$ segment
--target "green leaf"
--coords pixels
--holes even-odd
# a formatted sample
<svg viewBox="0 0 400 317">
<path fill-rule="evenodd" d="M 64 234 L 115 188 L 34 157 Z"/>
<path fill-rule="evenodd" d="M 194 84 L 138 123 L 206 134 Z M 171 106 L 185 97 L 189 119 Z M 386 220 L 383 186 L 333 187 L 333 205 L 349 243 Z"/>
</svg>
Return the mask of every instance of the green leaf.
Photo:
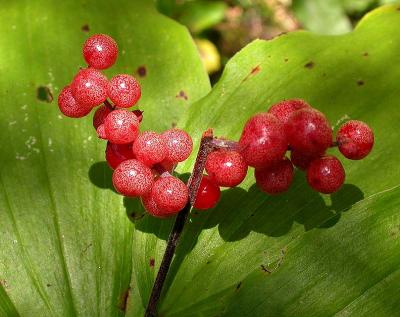
<svg viewBox="0 0 400 317">
<path fill-rule="evenodd" d="M 294 183 L 289 192 L 278 196 L 268 196 L 257 190 L 251 170 L 240 188 L 225 190 L 218 206 L 210 211 L 192 213 L 174 259 L 160 308 L 160 316 L 349 316 L 396 316 L 400 310 L 400 294 L 397 290 L 400 282 L 400 215 L 398 206 L 400 202 L 400 170 L 398 166 L 399 112 L 400 92 L 398 85 L 400 75 L 399 38 L 400 16 L 399 5 L 381 8 L 367 15 L 353 32 L 340 36 L 325 36 L 302 32 L 290 33 L 270 41 L 256 41 L 245 48 L 229 62 L 220 80 L 211 93 L 191 107 L 181 122 L 194 138 L 197 147 L 202 130 L 213 127 L 216 135 L 237 139 L 246 120 L 254 113 L 266 110 L 272 103 L 289 98 L 303 98 L 326 114 L 335 128 L 347 118 L 363 120 L 374 129 L 376 137 L 376 145 L 371 155 L 361 161 L 349 161 L 342 158 L 347 174 L 346 183 L 341 191 L 333 195 L 319 195 L 308 188 L 303 172 L 297 172 Z M 134 234 L 133 289 L 128 311 L 130 316 L 141 316 L 163 254 L 170 223 L 145 217 L 136 222 Z M 194 161 L 194 156 L 178 170 L 182 173 L 189 172 Z M 155 267 L 148 266 L 149 259 L 154 259 Z M 339 155 L 337 149 L 331 152 Z"/>
</svg>

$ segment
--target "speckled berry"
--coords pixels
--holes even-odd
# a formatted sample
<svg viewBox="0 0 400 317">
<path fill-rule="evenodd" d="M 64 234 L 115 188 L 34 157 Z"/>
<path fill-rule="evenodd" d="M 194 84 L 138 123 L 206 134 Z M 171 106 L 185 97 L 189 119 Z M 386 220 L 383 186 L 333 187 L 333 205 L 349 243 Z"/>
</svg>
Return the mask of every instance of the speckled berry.
<svg viewBox="0 0 400 317">
<path fill-rule="evenodd" d="M 92 108 L 91 106 L 83 105 L 79 104 L 74 98 L 71 91 L 70 86 L 65 86 L 67 87 L 64 87 L 60 94 L 58 98 L 58 105 L 60 110 L 65 116 L 73 118 L 80 118 L 85 116 L 91 112 Z"/>
<path fill-rule="evenodd" d="M 132 148 L 136 158 L 146 165 L 151 167 L 151 166 L 164 160 L 166 153 L 166 148 L 164 143 L 164 139 L 160 135 L 155 132 L 151 131 L 147 131 L 140 134 L 136 139 L 133 144 Z"/>
<path fill-rule="evenodd" d="M 104 121 L 107 116 L 111 111 L 109 108 L 104 105 L 102 106 L 100 106 L 95 112 L 93 118 L 93 126 L 97 131 L 97 129 L 100 125 L 104 123 Z"/>
<path fill-rule="evenodd" d="M 310 164 L 307 170 L 307 181 L 310 186 L 315 190 L 319 192 L 327 194 L 335 192 L 340 189 L 345 179 L 345 172 L 341 163 L 336 157 L 332 156 L 326 156 L 313 160 Z"/>
<path fill-rule="evenodd" d="M 288 146 L 283 124 L 274 116 L 268 113 L 261 113 L 255 115 L 248 120 L 244 127 L 240 140 L 241 153 L 246 162 L 249 166 L 261 168 L 269 165 L 273 162 L 282 158 L 286 151 Z"/>
<path fill-rule="evenodd" d="M 88 38 L 84 44 L 83 49 L 83 54 L 84 58 L 89 65 L 90 66 L 97 69 L 105 69 L 111 67 L 115 62 L 117 58 L 118 52 L 118 47 L 116 42 L 110 36 L 103 34 L 97 34 Z"/>
<path fill-rule="evenodd" d="M 106 159 L 110 167 L 113 169 L 117 168 L 119 164 L 127 160 L 135 158 L 135 157 L 132 151 L 132 144 L 114 144 L 110 142 L 107 142 L 106 150 L 105 153 Z"/>
<path fill-rule="evenodd" d="M 151 194 L 157 206 L 163 210 L 169 213 L 176 213 L 184 208 L 188 200 L 188 189 L 186 185 L 179 179 L 175 177 L 169 176 L 164 177 L 160 177 L 155 181 L 153 186 L 151 190 Z"/>
<path fill-rule="evenodd" d="M 288 99 L 290 100 L 285 100 L 280 102 L 273 105 L 269 108 L 268 113 L 272 114 L 273 115 L 280 121 L 284 124 L 288 122 L 290 115 L 297 110 L 304 108 L 311 108 L 311 107 L 308 103 L 301 99 Z"/>
<path fill-rule="evenodd" d="M 171 213 L 161 209 L 155 202 L 151 193 L 150 193 L 141 197 L 141 201 L 143 206 L 148 213 L 153 216 L 159 218 L 166 218 L 175 214 L 176 212 Z"/>
<path fill-rule="evenodd" d="M 248 167 L 244 159 L 241 154 L 236 151 L 228 150 L 218 150 L 212 152 L 208 155 L 205 168 L 208 174 L 214 181 L 218 185 L 224 187 L 234 187 L 240 184 L 246 176 Z"/>
<path fill-rule="evenodd" d="M 111 143 L 120 144 L 124 144 L 133 142 L 136 138 L 138 134 L 139 122 L 138 118 L 131 112 L 123 109 L 113 110 L 105 119 L 104 122 L 104 129 L 106 137 Z"/>
<path fill-rule="evenodd" d="M 167 152 L 165 159 L 171 162 L 181 162 L 187 159 L 192 152 L 193 144 L 191 137 L 183 130 L 174 128 L 166 131 L 162 133 L 162 137 L 163 137 Z"/>
<path fill-rule="evenodd" d="M 354 160 L 358 160 L 362 159 L 368 155 L 372 149 L 374 142 L 374 135 L 370 127 L 365 123 L 361 121 L 354 120 L 350 120 L 341 126 L 337 134 L 337 139 L 338 147 L 340 151 L 346 158 Z"/>
<path fill-rule="evenodd" d="M 107 140 L 106 134 L 105 133 L 104 124 L 102 124 L 97 127 L 96 131 L 98 138 L 102 139 Z"/>
<path fill-rule="evenodd" d="M 254 173 L 255 175 L 256 183 L 261 190 L 267 193 L 272 195 L 281 193 L 288 190 L 293 180 L 293 176 L 294 172 L 293 166 L 290 160 L 286 158 L 275 162 L 271 165 L 265 168 L 258 169 L 256 168 Z"/>
<path fill-rule="evenodd" d="M 113 77 L 110 81 L 108 88 L 108 96 L 113 102 L 117 107 L 125 108 L 129 108 L 137 103 L 141 96 L 141 89 L 139 84 L 134 77 L 126 74 L 121 74 Z"/>
<path fill-rule="evenodd" d="M 125 196 L 132 197 L 142 196 L 150 192 L 153 182 L 153 175 L 150 168 L 146 166 L 139 161 L 134 159 L 130 159 L 120 163 L 114 171 L 112 178 L 113 184 L 116 191 Z"/>
<path fill-rule="evenodd" d="M 208 175 L 204 175 L 201 180 L 194 204 L 194 208 L 201 210 L 211 209 L 216 205 L 220 198 L 221 192 L 219 187 Z"/>
</svg>

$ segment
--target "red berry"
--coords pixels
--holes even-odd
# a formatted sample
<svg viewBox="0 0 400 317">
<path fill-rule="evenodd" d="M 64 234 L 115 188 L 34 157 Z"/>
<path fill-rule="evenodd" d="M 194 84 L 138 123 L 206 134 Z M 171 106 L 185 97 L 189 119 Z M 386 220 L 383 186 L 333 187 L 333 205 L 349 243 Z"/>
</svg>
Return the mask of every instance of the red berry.
<svg viewBox="0 0 400 317">
<path fill-rule="evenodd" d="M 101 126 L 100 124 L 96 130 L 96 132 L 99 138 L 102 139 L 107 140 L 106 134 L 105 133 L 104 124 L 101 124 Z"/>
<path fill-rule="evenodd" d="M 120 144 L 124 144 L 133 142 L 136 138 L 138 134 L 139 121 L 135 114 L 129 111 L 122 109 L 112 111 L 105 119 L 104 122 L 104 128 L 105 134 L 107 138 L 111 143 Z"/>
<path fill-rule="evenodd" d="M 287 124 L 286 125 L 286 131 L 289 143 L 292 149 L 294 149 L 312 156 L 323 154 L 332 143 L 332 130 L 326 117 L 320 112 L 314 109 L 304 108 L 306 109 L 301 109 L 295 112 L 291 115 Z"/>
<path fill-rule="evenodd" d="M 151 194 L 151 193 L 141 196 L 141 200 L 144 207 L 149 214 L 155 217 L 161 218 L 165 218 L 169 216 L 171 216 L 176 213 L 170 213 L 165 211 L 158 207 L 153 198 L 154 198 Z"/>
<path fill-rule="evenodd" d="M 165 159 L 171 162 L 181 162 L 187 159 L 192 152 L 193 144 L 191 137 L 183 130 L 174 128 L 166 131 L 162 134 L 166 148 L 167 152 Z"/>
<path fill-rule="evenodd" d="M 284 125 L 272 115 L 267 113 L 260 113 L 250 118 L 245 125 L 239 142 L 241 147 L 241 153 L 248 165 L 254 167 L 263 167 L 268 165 L 277 160 L 280 160 L 286 152 L 288 145 L 285 133 L 284 132 Z"/>
<path fill-rule="evenodd" d="M 220 198 L 221 192 L 219 187 L 209 176 L 205 175 L 202 178 L 196 197 L 195 203 L 194 204 L 194 208 L 201 210 L 204 210 L 212 208 L 216 205 Z"/>
<path fill-rule="evenodd" d="M 99 105 L 105 101 L 107 97 L 107 92 L 108 82 L 106 77 L 99 71 L 95 69 L 90 68 L 80 70 L 73 80 L 71 84 L 71 88 L 72 94 L 79 104 L 94 107 Z"/>
<path fill-rule="evenodd" d="M 121 74 L 113 77 L 110 81 L 107 92 L 109 97 L 117 107 L 128 108 L 132 106 L 137 103 L 141 96 L 141 89 L 139 84 L 134 77 L 126 74 Z"/>
<path fill-rule="evenodd" d="M 311 107 L 308 103 L 301 99 L 291 99 L 289 100 L 285 100 L 271 106 L 267 113 L 269 113 L 273 115 L 284 124 L 288 122 L 290 115 L 297 110 L 304 108 L 311 108 Z"/>
<path fill-rule="evenodd" d="M 261 190 L 272 195 L 280 193 L 286 191 L 290 186 L 292 182 L 293 178 L 294 171 L 293 166 L 290 160 L 286 158 L 275 162 L 271 165 L 267 167 L 259 169 L 257 167 L 255 170 L 255 177 L 257 185 L 261 188 Z"/>
<path fill-rule="evenodd" d="M 110 36 L 103 34 L 97 34 L 88 38 L 84 44 L 83 49 L 83 54 L 84 58 L 89 65 L 90 66 L 97 69 L 105 69 L 111 67 L 115 62 L 117 58 L 118 52 L 118 47 L 116 42 Z"/>
<path fill-rule="evenodd" d="M 105 150 L 106 158 L 106 159 L 110 167 L 113 169 L 117 168 L 119 164 L 129 159 L 131 159 L 135 158 L 135 157 L 132 151 L 132 144 L 114 144 L 110 142 L 107 142 L 106 151 Z"/>
<path fill-rule="evenodd" d="M 139 160 L 146 165 L 151 166 L 164 160 L 166 153 L 166 149 L 164 143 L 164 139 L 158 134 L 152 131 L 147 131 L 142 133 L 138 136 L 133 144 L 133 152 L 138 160 Z"/>
<path fill-rule="evenodd" d="M 135 110 L 133 111 L 132 111 L 137 117 L 139 121 L 140 122 L 141 122 L 143 118 L 143 111 L 139 110 Z"/>
<path fill-rule="evenodd" d="M 96 130 L 102 124 L 103 124 L 105 119 L 110 112 L 111 112 L 109 108 L 104 105 L 102 106 L 100 106 L 95 112 L 93 118 L 93 125 Z"/>
<path fill-rule="evenodd" d="M 292 148 L 290 159 L 293 165 L 300 169 L 305 171 L 308 167 L 312 160 L 313 160 L 316 158 L 318 158 L 318 156 L 311 156 L 303 153 L 297 150 L 293 149 Z"/>
<path fill-rule="evenodd" d="M 163 161 L 159 163 L 162 167 L 165 170 L 172 174 L 173 171 L 176 165 L 176 163 L 174 162 L 169 161 L 164 159 Z"/>
<path fill-rule="evenodd" d="M 142 196 L 148 193 L 151 189 L 153 182 L 153 175 L 150 168 L 146 166 L 139 161 L 134 159 L 130 159 L 120 163 L 114 171 L 112 178 L 113 184 L 117 192 L 118 192 L 125 196 L 133 197 Z"/>
<path fill-rule="evenodd" d="M 350 120 L 341 126 L 337 134 L 337 138 L 338 146 L 340 151 L 346 158 L 354 160 L 359 160 L 365 157 L 369 154 L 372 149 L 374 142 L 374 136 L 372 131 L 370 127 L 365 123 L 360 121 L 354 120 Z"/>
<path fill-rule="evenodd" d="M 319 192 L 327 194 L 335 192 L 341 187 L 344 182 L 345 178 L 345 172 L 341 163 L 336 157 L 332 156 L 325 156 L 320 158 L 313 160 L 310 164 L 307 170 L 307 180 L 309 185 L 315 190 Z"/>
<path fill-rule="evenodd" d="M 85 116 L 91 112 L 92 108 L 91 106 L 90 106 L 78 104 L 77 102 L 72 95 L 71 91 L 70 86 L 65 86 L 67 87 L 64 87 L 60 94 L 58 98 L 58 105 L 60 110 L 65 116 L 75 118 L 80 118 Z"/>
<path fill-rule="evenodd" d="M 211 152 L 209 155 L 208 155 L 205 168 L 208 174 L 214 181 L 218 185 L 224 187 L 234 187 L 240 184 L 246 176 L 248 167 L 242 155 L 235 151 L 221 150 Z"/>
<path fill-rule="evenodd" d="M 188 200 L 188 189 L 186 185 L 179 179 L 172 176 L 167 176 L 165 177 L 160 177 L 155 181 L 151 191 L 151 194 L 157 206 L 166 212 L 171 213 L 176 213 L 184 208 Z"/>
</svg>

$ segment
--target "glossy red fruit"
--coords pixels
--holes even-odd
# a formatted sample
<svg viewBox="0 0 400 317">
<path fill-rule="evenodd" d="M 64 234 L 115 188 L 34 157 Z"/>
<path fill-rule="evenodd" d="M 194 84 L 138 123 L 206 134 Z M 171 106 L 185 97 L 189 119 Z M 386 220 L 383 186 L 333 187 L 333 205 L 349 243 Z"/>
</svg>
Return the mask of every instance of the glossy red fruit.
<svg viewBox="0 0 400 317">
<path fill-rule="evenodd" d="M 97 69 L 105 69 L 111 67 L 115 62 L 117 58 L 118 52 L 118 47 L 116 42 L 110 36 L 103 34 L 97 34 L 88 38 L 84 44 L 83 49 L 83 54 L 84 58 L 89 65 L 90 66 Z"/>
<path fill-rule="evenodd" d="M 104 129 L 106 137 L 111 143 L 120 144 L 125 144 L 133 142 L 136 138 L 138 134 L 139 121 L 135 114 L 129 111 L 122 109 L 112 111 L 105 119 L 104 122 Z"/>
<path fill-rule="evenodd" d="M 113 169 L 117 168 L 119 164 L 129 159 L 131 159 L 135 158 L 135 157 L 132 151 L 132 144 L 114 144 L 110 142 L 107 142 L 106 151 L 105 150 L 106 158 L 106 159 L 110 167 Z"/>
<path fill-rule="evenodd" d="M 151 131 L 147 131 L 140 134 L 136 139 L 133 144 L 132 150 L 136 158 L 146 165 L 150 167 L 155 164 L 163 161 L 166 155 L 166 148 L 164 143 L 164 139 L 160 135 L 155 132 Z"/>
<path fill-rule="evenodd" d="M 169 216 L 171 216 L 175 214 L 175 212 L 171 213 L 161 209 L 155 202 L 151 193 L 150 193 L 141 197 L 141 201 L 143 206 L 149 214 L 155 217 L 160 218 L 165 218 Z"/>
<path fill-rule="evenodd" d="M 97 127 L 96 131 L 98 138 L 102 139 L 107 140 L 106 134 L 105 133 L 104 124 L 102 124 Z"/>
<path fill-rule="evenodd" d="M 183 209 L 188 201 L 188 195 L 189 195 L 187 186 L 179 179 L 170 175 L 165 177 L 160 177 L 155 181 L 153 186 L 151 190 L 151 194 L 157 206 L 162 210 L 169 213 L 176 213 Z"/>
<path fill-rule="evenodd" d="M 212 152 L 208 155 L 205 168 L 210 178 L 212 178 L 217 185 L 224 187 L 234 187 L 238 185 L 243 181 L 246 176 L 248 167 L 244 159 L 241 154 L 236 151 L 228 150 L 218 150 Z"/>
<path fill-rule="evenodd" d="M 193 144 L 191 137 L 184 131 L 180 129 L 175 128 L 166 131 L 162 133 L 162 137 L 163 137 L 167 152 L 165 159 L 171 162 L 181 162 L 187 159 L 192 152 Z"/>
<path fill-rule="evenodd" d="M 74 98 L 71 91 L 70 86 L 65 86 L 67 87 L 64 87 L 60 94 L 58 98 L 58 105 L 60 110 L 65 116 L 73 118 L 80 118 L 85 116 L 91 112 L 92 108 L 91 106 L 84 105 L 80 105 Z"/>
<path fill-rule="evenodd" d="M 365 123 L 361 121 L 354 120 L 350 120 L 341 126 L 337 134 L 337 139 L 338 147 L 340 151 L 346 158 L 354 160 L 358 160 L 362 159 L 368 155 L 372 149 L 374 142 L 374 135 L 370 127 Z"/>
<path fill-rule="evenodd" d="M 332 144 L 332 130 L 328 121 L 324 115 L 317 110 L 310 108 L 306 108 L 295 111 L 291 116 L 285 127 L 288 140 L 291 148 L 309 155 L 314 156 L 323 154 Z"/>
<path fill-rule="evenodd" d="M 73 96 L 78 103 L 85 106 L 89 106 L 94 107 L 99 105 L 105 101 L 107 97 L 107 92 L 108 82 L 106 77 L 99 71 L 95 69 L 91 68 L 81 69 L 78 73 L 74 78 L 71 84 L 71 91 Z"/>
<path fill-rule="evenodd" d="M 288 99 L 290 100 L 285 100 L 280 102 L 273 105 L 269 108 L 268 113 L 272 114 L 273 115 L 280 121 L 285 125 L 288 121 L 291 114 L 296 111 L 303 108 L 311 108 L 311 107 L 308 103 L 301 99 Z"/>
<path fill-rule="evenodd" d="M 255 115 L 248 120 L 244 127 L 240 140 L 241 153 L 246 162 L 249 166 L 261 168 L 269 165 L 273 162 L 281 159 L 287 150 L 288 145 L 284 129 L 284 125 L 274 116 L 268 113 L 261 113 Z"/>
<path fill-rule="evenodd" d="M 312 160 L 313 160 L 319 157 L 320 156 L 311 156 L 303 153 L 297 150 L 293 149 L 292 148 L 290 159 L 293 165 L 298 168 L 304 171 L 307 169 Z"/>
<path fill-rule="evenodd" d="M 130 159 L 120 163 L 114 171 L 112 178 L 113 184 L 116 191 L 125 196 L 132 197 L 142 196 L 150 192 L 153 182 L 153 175 L 150 168 L 146 166 L 139 161 L 134 159 Z"/>
<path fill-rule="evenodd" d="M 335 192 L 340 189 L 344 182 L 345 178 L 345 172 L 343 167 L 340 161 L 336 157 L 332 156 L 326 156 L 313 160 L 310 164 L 307 170 L 307 180 L 309 185 L 315 190 L 319 192 L 327 194 Z"/>
<path fill-rule="evenodd" d="M 137 103 L 141 96 L 141 89 L 139 84 L 134 77 L 126 74 L 121 74 L 113 77 L 110 81 L 108 88 L 108 96 L 113 102 L 117 107 L 125 108 L 129 108 Z"/>
<path fill-rule="evenodd" d="M 201 210 L 211 209 L 216 205 L 220 198 L 221 192 L 219 187 L 209 176 L 205 175 L 202 178 L 197 194 L 196 199 L 194 204 L 194 208 Z"/>
<path fill-rule="evenodd" d="M 104 121 L 107 116 L 111 111 L 109 108 L 104 105 L 102 106 L 100 106 L 95 112 L 93 118 L 93 125 L 96 130 L 100 125 L 104 123 Z"/>
<path fill-rule="evenodd" d="M 267 167 L 259 169 L 257 167 L 255 170 L 255 175 L 256 183 L 262 191 L 272 195 L 280 193 L 288 190 L 293 180 L 294 171 L 293 166 L 290 160 L 286 158 L 275 162 L 271 165 Z"/>
</svg>

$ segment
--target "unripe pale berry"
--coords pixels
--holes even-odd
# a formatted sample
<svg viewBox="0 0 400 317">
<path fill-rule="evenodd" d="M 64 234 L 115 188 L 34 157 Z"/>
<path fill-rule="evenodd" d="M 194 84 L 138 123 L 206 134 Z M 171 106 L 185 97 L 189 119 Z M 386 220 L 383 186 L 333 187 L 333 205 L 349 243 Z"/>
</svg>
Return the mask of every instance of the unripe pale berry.
<svg viewBox="0 0 400 317">
<path fill-rule="evenodd" d="M 273 105 L 269 108 L 268 113 L 272 114 L 273 115 L 280 121 L 285 125 L 288 121 L 291 114 L 296 111 L 303 108 L 311 108 L 311 107 L 308 103 L 301 99 L 291 99 L 289 100 L 285 100 L 280 102 Z"/>
<path fill-rule="evenodd" d="M 275 162 L 267 167 L 258 169 L 257 167 L 255 170 L 255 175 L 256 183 L 261 190 L 272 195 L 280 193 L 288 190 L 293 180 L 293 176 L 294 172 L 293 166 L 290 160 L 286 158 Z"/>
<path fill-rule="evenodd" d="M 290 147 L 308 155 L 321 155 L 332 145 L 332 130 L 326 117 L 320 111 L 310 108 L 305 108 L 296 111 L 291 115 L 286 125 L 286 132 Z"/>
<path fill-rule="evenodd" d="M 365 157 L 369 154 L 372 149 L 374 142 L 374 136 L 372 131 L 370 127 L 365 123 L 361 121 L 354 120 L 350 120 L 341 126 L 337 134 L 337 139 L 338 147 L 340 151 L 346 158 L 354 160 L 359 160 Z"/>
<path fill-rule="evenodd" d="M 164 143 L 164 139 L 160 135 L 155 132 L 151 131 L 147 131 L 140 134 L 136 139 L 133 144 L 132 150 L 136 158 L 146 165 L 151 166 L 164 160 L 166 153 L 166 148 Z"/>
<path fill-rule="evenodd" d="M 104 105 L 102 106 L 100 106 L 95 112 L 93 118 L 93 127 L 97 130 L 98 127 L 102 124 L 103 124 L 105 119 L 110 112 L 111 112 L 109 108 Z"/>
<path fill-rule="evenodd" d="M 72 94 L 78 103 L 85 106 L 89 106 L 94 107 L 99 105 L 105 101 L 107 97 L 107 92 L 108 82 L 106 77 L 99 71 L 95 69 L 91 68 L 81 69 L 78 73 L 74 78 L 71 84 L 71 88 Z"/>
<path fill-rule="evenodd" d="M 269 165 L 273 162 L 281 159 L 287 150 L 288 145 L 284 129 L 284 125 L 274 116 L 268 113 L 261 113 L 255 115 L 248 120 L 244 127 L 240 140 L 241 153 L 246 162 L 249 166 L 261 168 Z"/>
<path fill-rule="evenodd" d="M 113 102 L 117 107 L 125 108 L 129 108 L 137 103 L 141 96 L 141 89 L 139 84 L 134 77 L 126 74 L 121 74 L 113 77 L 110 81 L 108 88 L 108 96 Z"/>
<path fill-rule="evenodd" d="M 307 181 L 310 186 L 315 190 L 319 192 L 327 194 L 335 192 L 340 189 L 345 179 L 345 172 L 341 163 L 336 157 L 332 156 L 326 156 L 313 160 L 310 164 L 307 170 Z"/>
<path fill-rule="evenodd" d="M 151 189 L 153 182 L 153 175 L 150 168 L 145 165 L 139 161 L 134 159 L 130 159 L 120 163 L 114 171 L 112 178 L 113 184 L 117 192 L 125 196 L 132 197 L 142 196 L 148 193 Z"/>
<path fill-rule="evenodd" d="M 88 38 L 84 44 L 83 49 L 83 54 L 84 58 L 89 65 L 90 66 L 97 69 L 105 69 L 111 67 L 115 62 L 117 58 L 118 52 L 118 47 L 116 42 L 110 36 L 103 34 L 97 34 Z"/>
<path fill-rule="evenodd" d="M 188 200 L 189 195 L 187 186 L 179 179 L 170 175 L 165 177 L 160 177 L 155 181 L 153 186 L 151 190 L 151 194 L 157 206 L 162 210 L 169 213 L 176 213 L 184 208 Z"/>
<path fill-rule="evenodd" d="M 212 178 L 217 185 L 224 187 L 234 187 L 240 184 L 246 176 L 248 167 L 244 159 L 241 154 L 236 151 L 228 150 L 218 150 L 212 152 L 208 155 L 205 168 L 210 178 Z"/>
<path fill-rule="evenodd" d="M 106 159 L 110 167 L 113 169 L 117 168 L 119 164 L 129 159 L 131 159 L 135 158 L 135 157 L 132 151 L 132 144 L 114 144 L 110 142 L 107 142 L 106 150 L 105 153 Z"/>
<path fill-rule="evenodd" d="M 92 107 L 91 106 L 83 105 L 79 104 L 74 98 L 71 91 L 70 86 L 65 86 L 67 87 L 64 87 L 60 94 L 58 98 L 58 105 L 60 110 L 65 116 L 73 118 L 80 118 L 85 116 L 89 114 L 92 109 Z"/>
<path fill-rule="evenodd" d="M 220 198 L 221 192 L 219 187 L 208 175 L 204 175 L 201 180 L 194 205 L 194 208 L 201 210 L 211 209 L 216 205 Z"/>
<path fill-rule="evenodd" d="M 112 111 L 105 119 L 104 122 L 104 129 L 106 137 L 111 143 L 120 144 L 124 144 L 133 142 L 136 138 L 138 134 L 139 121 L 135 114 L 129 111 L 122 109 Z"/>
<path fill-rule="evenodd" d="M 191 137 L 184 131 L 180 129 L 175 128 L 166 131 L 162 133 L 162 137 L 163 137 L 166 148 L 167 153 L 165 159 L 171 162 L 181 162 L 187 159 L 192 152 L 193 144 Z"/>
</svg>

